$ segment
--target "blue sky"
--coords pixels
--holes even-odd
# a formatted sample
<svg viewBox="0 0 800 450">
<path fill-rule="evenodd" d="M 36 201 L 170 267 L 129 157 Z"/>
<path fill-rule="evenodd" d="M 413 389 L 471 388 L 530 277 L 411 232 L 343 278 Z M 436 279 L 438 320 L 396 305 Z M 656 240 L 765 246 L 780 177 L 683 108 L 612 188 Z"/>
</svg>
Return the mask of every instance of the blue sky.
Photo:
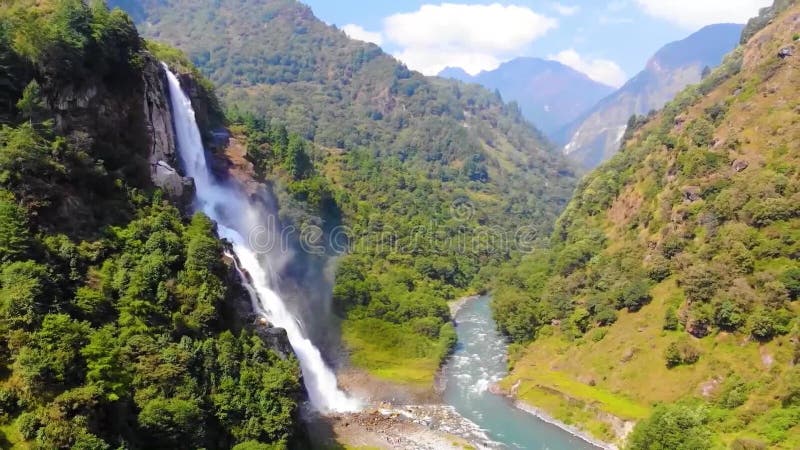
<svg viewBox="0 0 800 450">
<path fill-rule="evenodd" d="M 558 60 L 586 73 L 592 78 L 616 87 L 643 68 L 648 58 L 664 44 L 683 38 L 705 25 L 724 22 L 744 23 L 746 19 L 757 14 L 759 8 L 770 5 L 773 0 L 614 0 L 606 2 L 583 0 L 530 0 L 502 1 L 452 0 L 446 3 L 420 0 L 305 0 L 318 17 L 345 30 L 352 37 L 375 42 L 412 68 L 433 75 L 446 65 L 461 67 L 472 73 L 492 69 L 500 63 L 518 56 L 534 56 Z"/>
</svg>

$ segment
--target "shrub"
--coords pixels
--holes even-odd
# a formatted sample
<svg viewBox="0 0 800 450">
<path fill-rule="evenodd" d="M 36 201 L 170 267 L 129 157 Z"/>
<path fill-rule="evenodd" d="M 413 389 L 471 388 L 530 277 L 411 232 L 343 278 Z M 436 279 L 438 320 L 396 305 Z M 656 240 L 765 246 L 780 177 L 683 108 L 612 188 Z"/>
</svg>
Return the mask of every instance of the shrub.
<svg viewBox="0 0 800 450">
<path fill-rule="evenodd" d="M 656 408 L 650 418 L 639 422 L 631 435 L 627 449 L 632 450 L 705 450 L 713 447 L 712 435 L 707 425 L 707 414 L 703 408 L 679 405 L 663 405 Z"/>
<path fill-rule="evenodd" d="M 693 301 L 708 301 L 713 297 L 719 287 L 720 281 L 718 274 L 709 268 L 702 265 L 694 265 L 687 270 L 681 282 L 688 300 Z"/>
<path fill-rule="evenodd" d="M 662 255 L 656 254 L 651 257 L 647 270 L 647 276 L 654 282 L 658 283 L 668 278 L 671 274 L 671 268 L 670 261 Z"/>
<path fill-rule="evenodd" d="M 31 440 L 35 438 L 39 429 L 42 425 L 39 419 L 33 413 L 25 413 L 21 414 L 17 420 L 17 428 L 24 439 Z"/>
<path fill-rule="evenodd" d="M 595 315 L 595 319 L 600 326 L 609 326 L 613 324 L 617 321 L 617 313 L 612 307 L 608 306 L 604 306 L 597 311 Z"/>
<path fill-rule="evenodd" d="M 682 365 L 691 365 L 697 362 L 702 354 L 700 352 L 686 337 L 670 344 L 665 351 L 664 357 L 665 357 L 667 367 L 670 368 L 676 367 Z"/>
<path fill-rule="evenodd" d="M 608 333 L 608 329 L 604 328 L 599 328 L 592 330 L 592 331 L 589 336 L 590 339 L 594 342 L 599 342 L 603 340 L 607 334 Z"/>
<path fill-rule="evenodd" d="M 627 308 L 629 311 L 634 312 L 639 310 L 650 301 L 652 297 L 649 293 L 649 286 L 645 280 L 635 280 L 625 285 L 618 295 L 617 302 L 619 308 Z"/>
<path fill-rule="evenodd" d="M 751 315 L 750 331 L 751 335 L 755 338 L 762 341 L 770 340 L 776 335 L 777 329 L 777 325 L 772 315 L 767 311 L 762 309 L 752 316 Z"/>
<path fill-rule="evenodd" d="M 662 328 L 667 331 L 674 331 L 678 330 L 679 324 L 679 320 L 674 307 L 669 307 L 665 313 L 664 322 Z"/>
<path fill-rule="evenodd" d="M 686 241 L 678 236 L 672 235 L 664 240 L 661 245 L 661 249 L 662 253 L 665 258 L 671 259 L 678 254 L 683 251 L 686 245 Z"/>
<path fill-rule="evenodd" d="M 726 380 L 716 401 L 721 406 L 728 409 L 734 409 L 742 405 L 747 401 L 749 389 L 742 379 L 735 375 Z"/>
<path fill-rule="evenodd" d="M 712 142 L 714 131 L 713 125 L 707 120 L 703 118 L 699 118 L 692 121 L 686 129 L 688 136 L 695 145 L 699 147 L 708 147 Z"/>
<path fill-rule="evenodd" d="M 745 311 L 735 302 L 731 300 L 726 300 L 719 304 L 715 313 L 714 321 L 717 326 L 726 331 L 735 331 L 745 325 L 746 321 Z"/>
<path fill-rule="evenodd" d="M 286 448 L 286 445 L 284 443 L 270 444 L 265 444 L 260 442 L 254 441 L 247 441 L 238 444 L 234 446 L 232 450 L 281 450 Z"/>
<path fill-rule="evenodd" d="M 781 275 L 780 280 L 786 288 L 789 296 L 792 301 L 800 299 L 800 268 L 795 267 L 788 269 Z"/>
</svg>

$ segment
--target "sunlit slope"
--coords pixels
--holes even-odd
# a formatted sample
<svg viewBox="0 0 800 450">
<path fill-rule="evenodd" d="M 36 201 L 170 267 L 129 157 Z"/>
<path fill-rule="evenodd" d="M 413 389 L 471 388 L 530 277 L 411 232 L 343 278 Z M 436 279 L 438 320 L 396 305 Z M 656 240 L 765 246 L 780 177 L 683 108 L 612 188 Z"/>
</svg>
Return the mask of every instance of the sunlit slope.
<svg viewBox="0 0 800 450">
<path fill-rule="evenodd" d="M 503 385 L 523 399 L 609 439 L 624 435 L 623 424 L 605 413 L 630 421 L 645 418 L 658 403 L 694 400 L 714 446 L 726 446 L 736 441 L 759 446 L 734 448 L 796 448 L 800 443 L 800 371 L 796 365 L 800 356 L 799 313 L 800 273 L 800 111 L 798 41 L 799 6 L 794 2 L 778 2 L 781 13 L 772 19 L 752 21 L 746 35 L 753 36 L 702 83 L 683 92 L 661 112 L 636 129 L 628 130 L 629 139 L 620 154 L 585 178 L 556 227 L 551 252 L 536 254 L 507 274 L 507 288 L 498 291 L 495 308 L 502 327 L 519 341 L 535 340 L 517 353 L 513 372 Z"/>
</svg>

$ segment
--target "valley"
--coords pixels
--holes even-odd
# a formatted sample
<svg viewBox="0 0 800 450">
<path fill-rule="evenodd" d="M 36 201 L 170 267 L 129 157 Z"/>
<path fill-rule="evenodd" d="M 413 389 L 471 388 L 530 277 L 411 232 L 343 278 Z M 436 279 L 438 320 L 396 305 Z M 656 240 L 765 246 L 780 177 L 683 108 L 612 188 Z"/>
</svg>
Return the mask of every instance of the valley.
<svg viewBox="0 0 800 450">
<path fill-rule="evenodd" d="M 800 446 L 800 79 L 800 4 L 795 0 L 752 0 L 732 8 L 711 0 L 696 14 L 664 10 L 643 0 L 619 5 L 441 4 L 404 12 L 396 4 L 342 5 L 339 12 L 310 0 L 122 0 L 12 0 L 0 4 L 0 449 L 459 449 L 792 450 Z M 645 26 L 654 33 L 623 44 L 636 55 L 613 48 L 621 33 Z M 624 85 L 622 76 L 675 36 L 689 36 L 663 47 Z M 369 22 L 369 28 L 331 21 L 345 13 Z"/>
</svg>

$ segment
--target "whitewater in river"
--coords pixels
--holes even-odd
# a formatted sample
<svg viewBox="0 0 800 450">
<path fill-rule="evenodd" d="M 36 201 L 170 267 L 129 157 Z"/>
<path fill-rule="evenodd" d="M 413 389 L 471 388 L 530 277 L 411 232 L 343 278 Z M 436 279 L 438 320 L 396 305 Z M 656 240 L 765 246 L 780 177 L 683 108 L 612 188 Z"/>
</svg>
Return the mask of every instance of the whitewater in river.
<svg viewBox="0 0 800 450">
<path fill-rule="evenodd" d="M 346 412 L 359 410 L 359 402 L 349 397 L 338 388 L 336 376 L 324 361 L 320 352 L 305 335 L 299 319 L 291 314 L 274 286 L 275 275 L 271 269 L 267 255 L 256 253 L 246 238 L 254 230 L 264 230 L 265 219 L 259 209 L 252 205 L 244 192 L 236 187 L 224 184 L 214 178 L 208 167 L 205 151 L 190 100 L 183 91 L 176 76 L 164 65 L 168 78 L 174 125 L 180 159 L 187 176 L 193 178 L 196 186 L 196 209 L 201 211 L 217 223 L 220 236 L 230 242 L 242 269 L 249 275 L 250 281 L 249 291 L 255 294 L 258 308 L 272 325 L 285 329 L 291 345 L 299 360 L 305 385 L 312 405 L 321 412 Z"/>
<path fill-rule="evenodd" d="M 489 303 L 489 298 L 484 296 L 466 303 L 456 315 L 458 342 L 456 349 L 445 367 L 445 381 L 444 402 L 454 407 L 463 416 L 481 427 L 492 440 L 512 449 L 549 450 L 595 450 L 599 448 L 564 430 L 515 407 L 509 399 L 489 392 L 489 387 L 507 375 L 506 352 L 506 343 L 496 330 Z"/>
</svg>

